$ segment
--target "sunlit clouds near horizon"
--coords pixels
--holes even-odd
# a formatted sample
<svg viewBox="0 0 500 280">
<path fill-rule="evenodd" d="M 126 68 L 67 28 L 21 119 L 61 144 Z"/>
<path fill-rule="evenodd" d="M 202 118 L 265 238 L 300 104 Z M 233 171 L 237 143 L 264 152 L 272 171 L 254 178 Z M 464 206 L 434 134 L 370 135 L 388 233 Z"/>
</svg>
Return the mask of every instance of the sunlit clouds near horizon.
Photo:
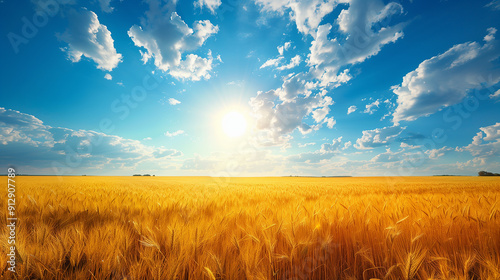
<svg viewBox="0 0 500 280">
<path fill-rule="evenodd" d="M 481 170 L 500 172 L 500 29 L 498 1 L 428 1 L 338 0 L 158 1 L 73 1 L 37 0 L 33 1 L 4 1 L 0 3 L 2 42 L 0 125 L 0 161 L 4 166 L 13 165 L 23 174 L 76 175 L 129 175 L 133 174 L 235 176 L 331 176 L 474 175 Z"/>
</svg>

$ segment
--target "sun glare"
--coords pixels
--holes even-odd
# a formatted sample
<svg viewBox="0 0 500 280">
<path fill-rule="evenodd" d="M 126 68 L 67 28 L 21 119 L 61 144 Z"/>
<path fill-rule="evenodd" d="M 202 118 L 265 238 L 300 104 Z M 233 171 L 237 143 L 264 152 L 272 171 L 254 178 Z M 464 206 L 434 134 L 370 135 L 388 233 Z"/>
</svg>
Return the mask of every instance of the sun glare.
<svg viewBox="0 0 500 280">
<path fill-rule="evenodd" d="M 233 138 L 242 136 L 245 132 L 246 130 L 247 122 L 244 116 L 241 114 L 237 112 L 230 112 L 225 115 L 222 119 L 222 128 L 225 134 L 228 136 Z"/>
</svg>

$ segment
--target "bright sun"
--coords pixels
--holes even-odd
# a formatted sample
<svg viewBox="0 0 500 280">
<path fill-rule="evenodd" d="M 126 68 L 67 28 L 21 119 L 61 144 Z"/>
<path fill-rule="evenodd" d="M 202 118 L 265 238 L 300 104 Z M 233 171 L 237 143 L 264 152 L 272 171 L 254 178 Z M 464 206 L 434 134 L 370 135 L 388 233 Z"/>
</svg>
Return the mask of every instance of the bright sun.
<svg viewBox="0 0 500 280">
<path fill-rule="evenodd" d="M 245 117 L 241 114 L 237 112 L 230 112 L 225 115 L 222 119 L 222 128 L 225 134 L 228 136 L 233 138 L 242 136 L 245 132 L 247 124 Z"/>
</svg>

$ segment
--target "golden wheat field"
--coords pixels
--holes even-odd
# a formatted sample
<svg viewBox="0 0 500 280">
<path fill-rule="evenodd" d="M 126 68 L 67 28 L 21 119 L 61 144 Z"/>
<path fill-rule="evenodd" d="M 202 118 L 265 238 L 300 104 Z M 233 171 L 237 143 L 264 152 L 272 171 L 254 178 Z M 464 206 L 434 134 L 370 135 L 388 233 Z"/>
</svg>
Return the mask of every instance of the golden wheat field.
<svg viewBox="0 0 500 280">
<path fill-rule="evenodd" d="M 17 237 L 18 261 L 15 275 L 6 270 L 7 230 L 3 226 L 0 238 L 3 252 L 0 256 L 3 279 L 380 279 L 500 279 L 500 180 L 490 177 L 312 178 L 235 178 L 185 177 L 18 177 L 16 196 L 18 222 Z M 2 177 L 2 197 L 6 197 L 7 177 Z M 0 208 L 6 209 L 6 199 L 2 199 Z M 1 223 L 6 224 L 7 215 L 3 214 Z"/>
</svg>

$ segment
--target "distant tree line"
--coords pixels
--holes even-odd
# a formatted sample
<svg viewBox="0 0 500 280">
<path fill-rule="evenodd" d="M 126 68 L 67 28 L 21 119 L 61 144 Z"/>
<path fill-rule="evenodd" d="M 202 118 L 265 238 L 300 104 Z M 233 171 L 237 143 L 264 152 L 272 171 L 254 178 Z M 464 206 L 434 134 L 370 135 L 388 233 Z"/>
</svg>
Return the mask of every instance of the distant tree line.
<svg viewBox="0 0 500 280">
<path fill-rule="evenodd" d="M 500 174 L 499 173 L 495 173 L 484 171 L 479 171 L 478 174 L 478 176 L 500 176 Z"/>
<path fill-rule="evenodd" d="M 145 174 L 143 175 L 139 174 L 135 174 L 132 176 L 154 176 L 156 175 Z"/>
</svg>

